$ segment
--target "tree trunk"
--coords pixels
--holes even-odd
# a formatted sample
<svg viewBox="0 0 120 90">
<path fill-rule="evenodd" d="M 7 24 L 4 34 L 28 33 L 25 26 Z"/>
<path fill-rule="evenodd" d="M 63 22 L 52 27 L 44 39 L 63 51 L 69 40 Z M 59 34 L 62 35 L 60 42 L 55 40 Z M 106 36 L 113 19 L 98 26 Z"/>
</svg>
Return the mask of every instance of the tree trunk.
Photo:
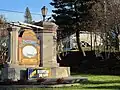
<svg viewBox="0 0 120 90">
<path fill-rule="evenodd" d="M 80 43 L 79 35 L 79 31 L 80 31 L 77 27 L 79 27 L 78 20 L 79 22 L 78 14 L 77 7 L 76 3 L 77 5 L 77 0 L 75 0 L 74 7 L 75 5 L 75 10 L 76 18 L 76 40 L 78 47 L 79 51 L 83 53 L 83 56 L 86 56 L 85 52 L 84 52 Z"/>
<path fill-rule="evenodd" d="M 91 52 L 92 50 L 92 31 L 90 32 L 91 44 Z"/>
<path fill-rule="evenodd" d="M 116 50 L 119 51 L 119 42 L 118 35 L 116 35 Z"/>
<path fill-rule="evenodd" d="M 79 37 L 80 35 L 79 34 L 79 30 L 77 30 L 76 33 L 76 39 L 79 51 L 83 53 L 83 56 L 87 56 L 86 55 L 83 49 L 82 50 L 82 46 L 81 46 Z"/>
</svg>

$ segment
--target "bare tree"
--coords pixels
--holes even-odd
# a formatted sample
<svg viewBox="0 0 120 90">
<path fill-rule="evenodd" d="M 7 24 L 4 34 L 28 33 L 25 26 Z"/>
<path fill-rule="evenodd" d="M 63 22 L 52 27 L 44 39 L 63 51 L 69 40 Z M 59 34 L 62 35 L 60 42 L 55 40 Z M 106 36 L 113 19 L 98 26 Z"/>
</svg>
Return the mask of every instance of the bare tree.
<svg viewBox="0 0 120 90">
<path fill-rule="evenodd" d="M 104 45 L 104 52 L 109 51 L 107 50 L 111 50 L 112 46 L 113 46 L 117 49 L 119 49 L 119 44 L 118 37 L 119 33 L 120 17 L 120 2 L 117 0 L 103 0 L 105 1 L 99 0 L 98 3 L 95 4 L 91 10 L 92 16 L 94 17 L 92 26 L 94 27 L 94 32 L 99 32 L 101 33 L 101 37 L 103 41 Z M 115 45 L 113 45 L 113 40 L 114 42 L 115 40 Z M 111 47 L 108 47 L 109 46 Z"/>
<path fill-rule="evenodd" d="M 5 62 L 8 57 L 7 52 L 8 54 L 8 44 L 7 46 L 8 40 L 8 33 L 7 29 L 8 25 L 6 24 L 6 20 L 4 16 L 5 15 L 0 15 L 0 63 L 1 63 Z"/>
</svg>

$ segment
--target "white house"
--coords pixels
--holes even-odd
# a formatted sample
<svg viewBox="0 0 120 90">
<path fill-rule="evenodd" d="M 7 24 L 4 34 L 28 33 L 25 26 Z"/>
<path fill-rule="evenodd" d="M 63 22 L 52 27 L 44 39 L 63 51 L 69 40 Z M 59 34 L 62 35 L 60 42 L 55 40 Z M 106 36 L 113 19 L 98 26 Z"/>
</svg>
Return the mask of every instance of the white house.
<svg viewBox="0 0 120 90">
<path fill-rule="evenodd" d="M 79 39 L 80 37 L 80 41 L 82 45 L 82 46 L 87 47 L 87 46 L 91 46 L 91 40 L 92 42 L 92 46 L 96 45 L 97 46 L 102 45 L 102 37 L 101 39 L 100 34 L 96 34 L 92 33 L 92 41 L 91 38 L 91 33 L 86 31 L 82 31 L 81 30 L 80 35 Z M 77 48 L 76 35 L 75 34 L 71 35 L 68 39 L 68 37 L 63 40 L 64 49 L 68 49 Z"/>
</svg>

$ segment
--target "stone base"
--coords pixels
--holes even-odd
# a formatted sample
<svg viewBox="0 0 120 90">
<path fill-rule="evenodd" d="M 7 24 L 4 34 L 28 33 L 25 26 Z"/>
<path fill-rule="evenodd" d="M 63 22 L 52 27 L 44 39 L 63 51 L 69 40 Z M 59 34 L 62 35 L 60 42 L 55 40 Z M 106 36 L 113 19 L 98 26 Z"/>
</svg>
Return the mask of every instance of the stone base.
<svg viewBox="0 0 120 90">
<path fill-rule="evenodd" d="M 27 68 L 30 68 L 28 67 L 9 67 L 7 68 L 8 67 L 2 69 L 2 78 L 1 76 L 2 80 L 8 79 L 12 79 L 14 81 L 21 80 L 22 79 L 27 80 L 28 76 L 27 78 L 27 71 L 26 73 Z M 43 69 L 44 70 L 46 68 L 50 70 L 50 75 L 46 78 L 56 78 L 69 77 L 70 75 L 70 67 L 40 67 L 38 68 L 38 67 L 34 69 Z"/>
<path fill-rule="evenodd" d="M 14 81 L 16 81 L 22 79 L 26 79 L 26 69 L 28 68 L 3 68 L 2 71 L 2 76 L 1 77 L 2 81 L 5 80 L 10 79 Z"/>
<path fill-rule="evenodd" d="M 70 67 L 55 67 L 51 68 L 51 76 L 52 78 L 56 78 L 69 77 L 70 75 Z"/>
<path fill-rule="evenodd" d="M 16 83 L 17 82 L 8 83 L 10 82 L 6 83 L 2 82 L 1 81 L 0 90 L 2 89 L 3 90 L 11 90 L 19 88 L 52 88 L 61 87 L 65 87 L 69 86 L 67 87 L 74 86 L 80 86 L 80 83 L 83 83 L 88 82 L 88 78 L 84 77 L 68 77 L 66 78 L 62 78 L 60 81 L 60 78 L 45 78 L 44 81 L 38 82 L 40 81 L 34 80 L 35 81 L 31 80 L 33 81 L 27 80 L 29 81 L 21 82 L 17 83 L 17 86 Z"/>
</svg>

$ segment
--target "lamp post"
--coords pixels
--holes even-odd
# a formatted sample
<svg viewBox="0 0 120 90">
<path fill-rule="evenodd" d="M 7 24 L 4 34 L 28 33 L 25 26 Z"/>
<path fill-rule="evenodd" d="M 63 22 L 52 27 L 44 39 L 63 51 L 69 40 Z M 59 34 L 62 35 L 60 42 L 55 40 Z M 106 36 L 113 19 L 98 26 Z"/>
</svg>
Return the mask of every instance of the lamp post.
<svg viewBox="0 0 120 90">
<path fill-rule="evenodd" d="M 43 21 L 45 21 L 45 18 L 47 14 L 48 8 L 47 9 L 44 5 L 41 10 L 43 18 Z"/>
</svg>

